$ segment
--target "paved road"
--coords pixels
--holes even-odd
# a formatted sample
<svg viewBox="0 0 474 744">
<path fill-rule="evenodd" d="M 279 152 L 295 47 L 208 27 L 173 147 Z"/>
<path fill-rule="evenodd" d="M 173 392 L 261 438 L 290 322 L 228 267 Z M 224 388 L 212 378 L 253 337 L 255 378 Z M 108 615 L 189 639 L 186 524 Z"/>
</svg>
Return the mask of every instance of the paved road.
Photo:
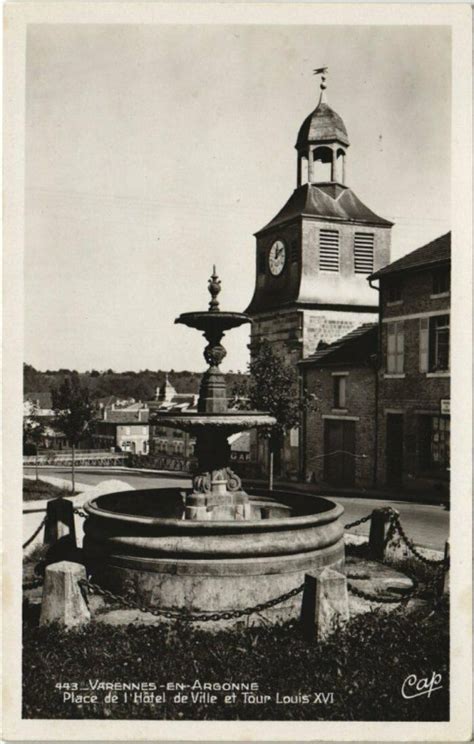
<svg viewBox="0 0 474 744">
<path fill-rule="evenodd" d="M 407 534 L 419 545 L 433 549 L 442 550 L 449 533 L 449 513 L 443 507 L 423 504 L 416 504 L 393 500 L 393 501 L 338 496 L 335 500 L 345 507 L 344 523 L 350 523 L 369 513 L 375 508 L 390 505 L 399 511 L 401 520 Z M 190 482 L 188 478 L 144 473 L 126 473 L 119 470 L 98 468 L 77 468 L 76 479 L 78 483 L 95 485 L 104 479 L 117 479 L 125 482 L 137 489 L 155 487 L 158 482 L 161 487 L 178 487 L 189 486 Z M 70 480 L 70 468 L 40 468 L 40 473 Z M 352 531 L 356 534 L 364 535 L 368 534 L 368 525 L 364 524 Z M 25 472 L 29 474 L 34 473 L 34 468 L 26 468 Z"/>
</svg>

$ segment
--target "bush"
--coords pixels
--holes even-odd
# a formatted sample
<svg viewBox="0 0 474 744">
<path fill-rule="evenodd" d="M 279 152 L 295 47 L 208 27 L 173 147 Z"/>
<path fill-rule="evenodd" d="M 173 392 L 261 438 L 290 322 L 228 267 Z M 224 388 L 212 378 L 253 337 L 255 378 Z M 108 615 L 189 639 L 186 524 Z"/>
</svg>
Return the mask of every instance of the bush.
<svg viewBox="0 0 474 744">
<path fill-rule="evenodd" d="M 402 608 L 388 614 L 378 611 L 354 617 L 344 629 L 338 629 L 325 643 L 308 642 L 302 636 L 297 623 L 268 627 L 255 627 L 232 633 L 223 631 L 210 635 L 187 626 L 136 626 L 118 627 L 96 624 L 68 633 L 54 626 L 37 628 L 27 616 L 24 623 L 23 683 L 23 716 L 27 718 L 79 718 L 235 720 L 364 720 L 422 721 L 449 720 L 448 671 L 449 667 L 448 606 L 444 599 L 435 609 L 425 606 L 410 613 Z M 136 682 L 154 682 L 157 686 L 171 682 L 257 682 L 260 694 L 270 695 L 271 701 L 261 704 L 245 703 L 239 693 L 234 704 L 224 703 L 224 694 L 217 692 L 217 702 L 177 703 L 168 691 L 166 703 L 153 705 L 130 700 L 112 705 L 103 704 L 103 692 L 98 703 L 81 705 L 65 702 L 55 684 L 77 682 L 79 687 L 87 687 L 90 680 Z M 430 678 L 434 670 L 442 675 L 442 690 L 406 701 L 401 694 L 402 683 L 409 674 Z M 297 695 L 334 692 L 333 703 L 304 703 Z M 277 694 L 296 696 L 294 703 L 278 704 L 275 698 Z"/>
<path fill-rule="evenodd" d="M 23 500 L 25 501 L 40 500 L 65 497 L 70 497 L 75 493 L 68 489 L 61 488 L 46 482 L 38 480 L 23 479 Z"/>
</svg>

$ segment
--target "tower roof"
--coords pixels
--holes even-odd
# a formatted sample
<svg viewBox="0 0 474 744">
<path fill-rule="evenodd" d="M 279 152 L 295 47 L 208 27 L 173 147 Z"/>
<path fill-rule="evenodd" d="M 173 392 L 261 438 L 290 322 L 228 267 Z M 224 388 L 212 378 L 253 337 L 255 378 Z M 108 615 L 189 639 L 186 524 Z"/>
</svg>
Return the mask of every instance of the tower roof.
<svg viewBox="0 0 474 744">
<path fill-rule="evenodd" d="M 346 128 L 342 118 L 324 101 L 323 94 L 318 104 L 314 111 L 306 118 L 300 128 L 295 146 L 298 150 L 304 148 L 308 143 L 329 142 L 337 141 L 349 147 L 349 141 Z"/>
<path fill-rule="evenodd" d="M 339 185 L 335 187 L 331 184 L 304 184 L 296 189 L 282 209 L 268 224 L 255 234 L 257 235 L 267 229 L 303 216 L 359 223 L 364 223 L 390 227 L 393 223 L 377 215 L 365 205 L 361 201 L 350 188 Z"/>
<path fill-rule="evenodd" d="M 156 399 L 165 402 L 170 402 L 176 395 L 176 391 L 170 382 L 167 373 L 165 376 L 165 380 L 162 385 L 157 388 L 156 395 Z"/>
</svg>

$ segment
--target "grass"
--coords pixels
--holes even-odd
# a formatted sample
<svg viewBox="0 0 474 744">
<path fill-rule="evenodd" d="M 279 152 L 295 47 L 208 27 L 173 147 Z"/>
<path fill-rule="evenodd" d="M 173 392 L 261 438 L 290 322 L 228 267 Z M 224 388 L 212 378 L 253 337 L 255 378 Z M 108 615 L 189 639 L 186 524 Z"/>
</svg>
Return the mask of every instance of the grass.
<svg viewBox="0 0 474 744">
<path fill-rule="evenodd" d="M 55 626 L 39 627 L 31 611 L 26 611 L 24 619 L 23 686 L 23 714 L 24 718 L 252 720 L 349 720 L 436 721 L 449 719 L 449 611 L 447 599 L 434 606 L 426 604 L 410 612 L 401 608 L 389 614 L 378 611 L 356 616 L 323 643 L 305 640 L 296 622 L 271 627 L 260 626 L 230 633 L 223 631 L 210 635 L 183 624 L 172 626 L 108 626 L 96 623 L 67 632 Z M 98 700 L 92 704 L 63 701 L 62 697 L 71 683 L 90 688 L 90 681 L 153 683 L 158 686 L 170 683 L 257 682 L 259 695 L 269 695 L 271 700 L 252 704 L 237 692 L 235 701 L 225 703 L 225 693 L 215 691 L 216 701 L 177 702 L 172 691 L 166 692 L 166 701 L 153 704 L 119 692 L 117 702 L 104 702 L 105 691 L 97 691 Z M 407 675 L 430 678 L 434 670 L 442 675 L 442 690 L 412 699 L 404 699 L 400 691 Z M 314 702 L 314 692 L 333 693 L 333 702 Z M 288 704 L 276 703 L 276 693 L 291 696 Z"/>
<path fill-rule="evenodd" d="M 23 500 L 25 501 L 44 500 L 56 498 L 69 497 L 75 494 L 71 489 L 61 488 L 41 480 L 38 481 L 25 478 L 23 480 Z"/>
</svg>

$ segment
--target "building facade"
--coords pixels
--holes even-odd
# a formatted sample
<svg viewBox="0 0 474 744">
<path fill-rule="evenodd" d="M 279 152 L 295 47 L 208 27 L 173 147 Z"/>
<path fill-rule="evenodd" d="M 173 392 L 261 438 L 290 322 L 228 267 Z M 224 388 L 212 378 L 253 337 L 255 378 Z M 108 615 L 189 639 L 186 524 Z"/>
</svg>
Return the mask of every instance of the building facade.
<svg viewBox="0 0 474 744">
<path fill-rule="evenodd" d="M 102 409 L 103 418 L 95 420 L 92 434 L 93 446 L 98 449 L 112 450 L 140 455 L 147 455 L 150 450 L 150 434 L 148 421 L 149 411 L 147 405 L 138 403 L 124 408 L 115 408 L 114 404 L 109 408 Z"/>
<path fill-rule="evenodd" d="M 451 234 L 448 233 L 376 272 L 369 278 L 371 283 L 378 280 L 380 295 L 380 358 L 379 382 L 377 475 L 379 484 L 413 490 L 436 489 L 445 496 L 449 491 L 450 445 L 450 290 Z"/>
<path fill-rule="evenodd" d="M 377 385 L 377 349 L 378 327 L 375 323 L 363 325 L 331 345 L 321 344 L 315 353 L 299 363 L 303 386 L 314 401 L 314 405 L 307 406 L 303 414 L 302 441 L 303 472 L 307 482 L 337 487 L 373 487 L 376 479 L 375 462 L 376 395 Z"/>
<path fill-rule="evenodd" d="M 157 456 L 172 456 L 180 458 L 188 458 L 194 456 L 195 439 L 187 432 L 159 425 L 152 425 L 150 433 L 150 454 Z M 159 409 L 167 412 L 174 411 L 197 410 L 197 395 L 193 394 L 178 393 L 166 375 L 164 383 L 157 388 L 155 397 L 154 410 L 157 410 L 156 404 L 158 403 Z"/>
<path fill-rule="evenodd" d="M 332 343 L 362 324 L 376 319 L 378 311 L 378 294 L 366 281 L 367 276 L 385 266 L 390 259 L 391 222 L 377 215 L 363 203 L 345 182 L 345 165 L 349 143 L 346 127 L 340 116 L 330 108 L 325 99 L 325 92 L 323 84 L 317 108 L 302 123 L 297 138 L 297 185 L 287 202 L 272 220 L 256 233 L 256 281 L 253 297 L 246 311 L 252 318 L 250 350 L 254 354 L 261 340 L 266 339 L 279 354 L 296 366 L 299 361 L 314 352 L 320 341 Z M 287 439 L 282 456 L 282 471 L 303 472 L 298 433 L 294 431 Z M 265 463 L 266 457 L 261 444 L 254 446 Z"/>
</svg>

